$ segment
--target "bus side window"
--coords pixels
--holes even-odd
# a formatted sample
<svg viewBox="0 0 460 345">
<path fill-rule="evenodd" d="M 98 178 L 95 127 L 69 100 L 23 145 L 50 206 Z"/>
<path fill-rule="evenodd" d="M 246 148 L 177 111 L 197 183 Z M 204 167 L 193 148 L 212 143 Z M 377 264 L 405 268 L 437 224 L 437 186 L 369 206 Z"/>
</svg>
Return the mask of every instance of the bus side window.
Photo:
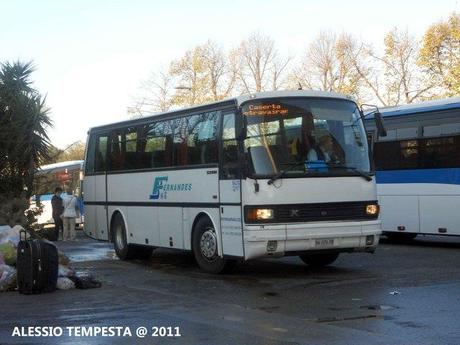
<svg viewBox="0 0 460 345">
<path fill-rule="evenodd" d="M 400 154 L 400 146 L 398 141 L 389 141 L 387 142 L 375 142 L 373 152 L 374 156 L 375 170 L 396 170 L 401 169 Z"/>
<path fill-rule="evenodd" d="M 108 136 L 104 134 L 99 136 L 98 135 L 96 149 L 95 163 L 95 167 L 94 171 L 97 172 L 102 172 L 106 170 L 107 147 L 108 138 Z"/>
<path fill-rule="evenodd" d="M 97 140 L 96 136 L 92 135 L 91 135 L 88 141 L 87 156 L 85 160 L 85 174 L 89 174 L 94 173 L 95 167 L 95 162 L 96 144 Z"/>
<path fill-rule="evenodd" d="M 218 112 L 211 112 L 189 117 L 188 125 L 189 131 L 189 135 L 187 139 L 187 144 L 188 164 L 192 165 L 197 164 L 205 164 L 216 163 L 218 162 L 217 155 L 216 137 L 218 120 Z"/>
<path fill-rule="evenodd" d="M 163 121 L 157 122 L 148 125 L 145 141 L 145 146 L 140 158 L 142 162 L 142 166 L 145 168 L 157 168 L 170 166 L 172 153 L 171 151 L 172 133 L 172 129 L 170 121 Z"/>
<path fill-rule="evenodd" d="M 122 143 L 124 135 L 123 134 L 123 130 L 115 130 L 111 133 L 110 148 L 110 160 L 109 169 L 114 171 L 123 169 L 124 161 L 124 153 L 122 147 Z"/>
<path fill-rule="evenodd" d="M 123 146 L 124 150 L 125 158 L 124 166 L 123 168 L 127 170 L 136 169 L 140 167 L 138 159 L 137 150 L 138 152 L 137 144 L 137 140 L 138 136 L 136 127 L 131 127 L 126 130 L 125 137 L 125 141 Z"/>
<path fill-rule="evenodd" d="M 226 114 L 223 116 L 222 135 L 222 155 L 221 159 L 222 169 L 222 177 L 229 179 L 239 178 L 238 150 L 235 131 L 235 114 Z"/>
<path fill-rule="evenodd" d="M 187 165 L 187 148 L 188 128 L 187 123 L 189 118 L 179 118 L 172 121 L 172 125 L 174 129 L 173 144 L 173 166 L 182 166 Z"/>
</svg>

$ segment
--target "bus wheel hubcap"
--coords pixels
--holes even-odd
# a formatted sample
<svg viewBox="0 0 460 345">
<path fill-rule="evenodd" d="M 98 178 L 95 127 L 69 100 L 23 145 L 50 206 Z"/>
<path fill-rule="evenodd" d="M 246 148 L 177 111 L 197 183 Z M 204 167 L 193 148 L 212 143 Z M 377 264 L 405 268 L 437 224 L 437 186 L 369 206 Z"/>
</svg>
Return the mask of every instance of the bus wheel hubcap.
<svg viewBox="0 0 460 345">
<path fill-rule="evenodd" d="M 214 229 L 208 229 L 202 234 L 201 238 L 200 245 L 201 252 L 204 257 L 209 260 L 214 258 L 216 256 L 217 248 L 217 240 Z"/>
</svg>

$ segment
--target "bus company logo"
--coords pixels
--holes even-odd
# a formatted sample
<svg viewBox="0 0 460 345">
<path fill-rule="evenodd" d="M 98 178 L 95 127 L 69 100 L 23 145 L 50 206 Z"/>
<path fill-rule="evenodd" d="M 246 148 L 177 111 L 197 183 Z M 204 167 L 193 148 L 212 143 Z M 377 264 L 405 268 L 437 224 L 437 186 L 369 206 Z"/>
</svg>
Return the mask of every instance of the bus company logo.
<svg viewBox="0 0 460 345">
<path fill-rule="evenodd" d="M 291 213 L 291 217 L 299 217 L 299 214 L 300 210 L 298 209 L 292 209 L 290 213 Z"/>
<path fill-rule="evenodd" d="M 161 176 L 159 177 L 155 177 L 153 185 L 153 190 L 151 195 L 150 193 L 149 199 L 154 200 L 163 199 L 167 199 L 168 192 L 183 192 L 192 190 L 192 183 L 176 183 L 172 184 L 168 183 L 168 176 Z"/>
<path fill-rule="evenodd" d="M 164 183 L 165 185 L 168 180 L 168 177 L 166 176 L 162 176 L 158 177 L 155 177 L 154 183 L 153 185 L 153 189 L 152 193 L 149 198 L 154 200 L 156 199 L 160 199 L 160 195 L 162 188 L 163 190 Z"/>
</svg>

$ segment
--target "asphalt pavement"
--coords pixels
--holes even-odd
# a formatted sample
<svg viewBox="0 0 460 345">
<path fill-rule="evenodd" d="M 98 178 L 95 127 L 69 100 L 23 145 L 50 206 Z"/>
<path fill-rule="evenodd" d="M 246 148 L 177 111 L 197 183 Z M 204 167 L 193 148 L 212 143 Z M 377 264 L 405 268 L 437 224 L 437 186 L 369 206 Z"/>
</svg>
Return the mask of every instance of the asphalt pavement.
<svg viewBox="0 0 460 345">
<path fill-rule="evenodd" d="M 102 287 L 88 290 L 69 290 L 40 295 L 24 296 L 14 292 L 0 294 L 0 344 L 255 344 L 421 344 L 460 344 L 460 238 L 448 238 L 422 237 L 408 243 L 400 244 L 382 242 L 375 254 L 343 254 L 332 266 L 320 269 L 310 269 L 297 257 L 257 260 L 242 264 L 230 275 L 209 275 L 199 270 L 191 254 L 167 250 L 156 250 L 149 261 L 120 261 L 115 257 L 111 244 L 90 240 L 80 232 L 78 241 L 57 244 L 71 258 L 75 269 L 89 271 L 102 281 Z M 62 336 L 30 336 L 30 331 L 22 327 L 59 327 L 64 331 Z M 83 329 L 94 332 L 105 327 L 119 327 L 126 335 L 102 336 L 74 335 Z M 135 333 L 142 327 L 146 328 L 148 334 Z M 151 336 L 165 332 L 175 336 Z"/>
</svg>

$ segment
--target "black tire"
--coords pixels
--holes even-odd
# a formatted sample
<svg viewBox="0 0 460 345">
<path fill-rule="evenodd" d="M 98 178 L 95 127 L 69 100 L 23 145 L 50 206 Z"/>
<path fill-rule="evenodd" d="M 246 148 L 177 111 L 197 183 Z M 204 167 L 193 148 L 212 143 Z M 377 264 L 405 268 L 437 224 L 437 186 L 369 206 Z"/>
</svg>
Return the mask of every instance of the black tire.
<svg viewBox="0 0 460 345">
<path fill-rule="evenodd" d="M 192 248 L 194 256 L 200 268 L 206 272 L 216 274 L 228 272 L 232 270 L 236 263 L 236 261 L 223 258 L 218 255 L 218 245 L 214 227 L 210 219 L 206 217 L 202 217 L 198 221 L 195 226 L 192 239 Z"/>
<path fill-rule="evenodd" d="M 407 242 L 412 240 L 416 238 L 417 234 L 415 233 L 404 233 L 390 232 L 386 232 L 385 234 L 390 242 Z"/>
<path fill-rule="evenodd" d="M 140 259 L 146 259 L 150 258 L 152 254 L 153 248 L 151 247 L 129 244 L 127 242 L 126 233 L 126 229 L 124 221 L 121 215 L 117 214 L 114 218 L 112 222 L 111 228 L 112 232 L 112 239 L 114 244 L 114 248 L 117 255 L 121 260 Z"/>
<path fill-rule="evenodd" d="M 331 264 L 338 258 L 339 254 L 340 253 L 329 253 L 327 254 L 304 254 L 299 256 L 302 261 L 308 265 L 314 267 L 323 267 Z"/>
</svg>

